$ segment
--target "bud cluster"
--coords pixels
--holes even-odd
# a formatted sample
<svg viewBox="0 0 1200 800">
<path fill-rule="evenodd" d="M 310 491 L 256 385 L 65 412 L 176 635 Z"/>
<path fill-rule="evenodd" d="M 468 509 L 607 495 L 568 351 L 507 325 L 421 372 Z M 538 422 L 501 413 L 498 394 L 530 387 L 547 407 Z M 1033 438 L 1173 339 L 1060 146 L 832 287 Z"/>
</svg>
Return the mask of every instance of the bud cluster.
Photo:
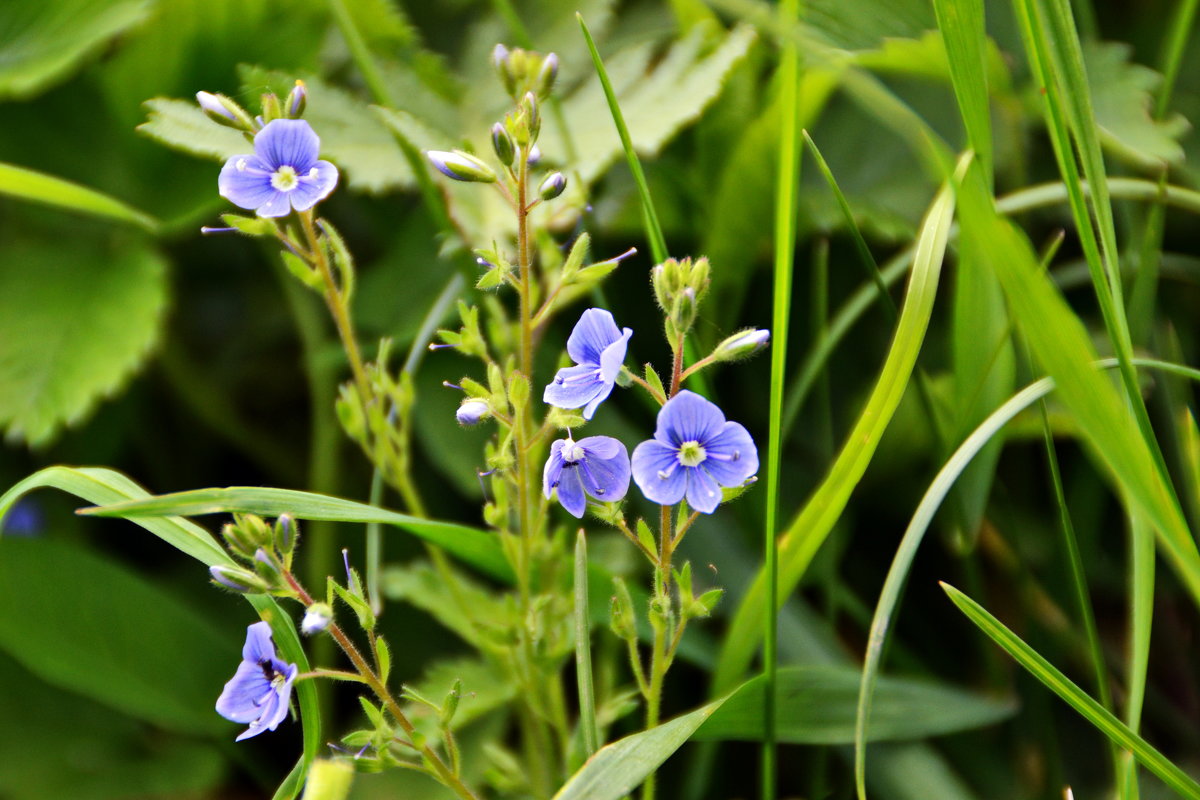
<svg viewBox="0 0 1200 800">
<path fill-rule="evenodd" d="M 204 114 L 214 121 L 221 125 L 243 131 L 250 138 L 268 123 L 276 119 L 300 119 L 305 111 L 307 102 L 307 91 L 304 82 L 299 79 L 283 101 L 273 92 L 268 92 L 261 95 L 261 105 L 262 113 L 254 118 L 236 101 L 224 94 L 201 91 L 196 93 L 196 99 Z"/>
<path fill-rule="evenodd" d="M 668 340 L 674 342 L 689 331 L 695 321 L 699 306 L 707 293 L 710 283 L 710 270 L 707 258 L 702 257 L 694 261 L 690 257 L 680 260 L 668 259 L 652 269 L 651 278 L 656 300 L 665 313 Z"/>
<path fill-rule="evenodd" d="M 234 558 L 243 563 L 237 566 L 217 565 L 210 567 L 211 578 L 218 585 L 240 594 L 272 594 L 280 596 L 291 596 L 295 593 L 284 576 L 290 569 L 299 534 L 298 523 L 288 514 L 281 515 L 272 526 L 255 514 L 236 514 L 233 522 L 226 524 L 222 530 L 222 536 Z"/>
</svg>

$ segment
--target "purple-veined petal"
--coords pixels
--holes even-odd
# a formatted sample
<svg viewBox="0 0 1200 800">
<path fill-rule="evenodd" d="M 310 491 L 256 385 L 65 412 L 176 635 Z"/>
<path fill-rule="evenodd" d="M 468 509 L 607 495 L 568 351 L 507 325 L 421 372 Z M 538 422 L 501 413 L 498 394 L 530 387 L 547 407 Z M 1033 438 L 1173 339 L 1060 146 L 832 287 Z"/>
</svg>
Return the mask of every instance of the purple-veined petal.
<svg viewBox="0 0 1200 800">
<path fill-rule="evenodd" d="M 719 407 L 699 395 L 687 390 L 682 390 L 664 404 L 658 415 L 655 436 L 658 441 L 678 446 L 686 442 L 695 441 L 702 443 L 715 436 L 720 432 L 725 422 L 725 418 Z"/>
<path fill-rule="evenodd" d="M 568 409 L 581 408 L 591 401 L 604 386 L 597 373 L 597 367 L 582 365 L 560 369 L 552 382 L 545 387 L 543 401 L 552 406 Z"/>
<path fill-rule="evenodd" d="M 631 473 L 628 455 L 624 445 L 613 440 L 618 446 L 617 452 L 609 458 L 587 457 L 578 467 L 586 492 L 600 502 L 615 502 L 624 498 L 630 481 Z M 579 442 L 582 447 L 585 440 Z"/>
<path fill-rule="evenodd" d="M 601 371 L 601 378 L 606 382 L 611 384 L 615 381 L 625 359 L 629 340 L 633 332 L 628 328 L 624 328 L 621 337 L 610 344 L 602 351 L 599 362 Z"/>
<path fill-rule="evenodd" d="M 262 710 L 257 704 L 266 693 L 273 691 L 270 682 L 266 677 L 262 668 L 258 663 L 246 660 L 241 662 L 234 676 L 226 684 L 216 703 L 216 710 L 222 717 L 238 723 L 248 723 L 258 718 Z"/>
<path fill-rule="evenodd" d="M 265 203 L 256 209 L 258 216 L 273 218 L 286 216 L 291 213 L 292 208 L 290 199 L 289 198 L 290 192 L 275 191 L 272 197 Z"/>
<path fill-rule="evenodd" d="M 590 436 L 577 441 L 578 446 L 582 448 L 588 458 L 609 459 L 616 457 L 618 453 L 627 452 L 623 443 L 610 436 Z"/>
<path fill-rule="evenodd" d="M 239 155 L 231 158 L 224 165 L 218 179 L 219 194 L 241 208 L 253 210 L 260 207 L 273 197 L 276 191 L 271 184 L 271 171 L 268 165 L 255 155 Z"/>
<path fill-rule="evenodd" d="M 679 464 L 677 450 L 653 438 L 639 444 L 632 455 L 631 464 L 632 477 L 648 500 L 664 505 L 673 505 L 683 498 L 686 490 L 686 469 Z"/>
<path fill-rule="evenodd" d="M 741 424 L 734 422 L 726 422 L 719 434 L 703 443 L 706 451 L 706 458 L 702 465 L 721 486 L 730 488 L 739 486 L 758 471 L 759 463 L 756 446 L 746 429 Z"/>
<path fill-rule="evenodd" d="M 562 471 L 557 488 L 559 501 L 565 510 L 577 518 L 582 518 L 586 507 L 586 499 L 579 473 L 579 469 L 577 465 L 566 466 Z"/>
<path fill-rule="evenodd" d="M 251 624 L 247 628 L 246 640 L 242 651 L 244 660 L 256 663 L 276 658 L 276 651 L 272 636 L 270 625 L 264 621 Z"/>
<path fill-rule="evenodd" d="M 299 211 L 306 211 L 328 196 L 337 185 L 339 174 L 337 169 L 331 162 L 321 160 L 317 162 L 308 172 L 300 176 L 296 187 L 290 193 L 290 200 L 292 207 Z"/>
<path fill-rule="evenodd" d="M 610 382 L 600 382 L 597 386 L 597 390 L 595 394 L 583 408 L 582 415 L 586 420 L 591 420 L 598 406 L 611 394 L 614 384 Z"/>
<path fill-rule="evenodd" d="M 270 166 L 272 172 L 280 166 L 292 166 L 298 174 L 306 173 L 317 163 L 320 147 L 320 139 L 305 120 L 294 120 L 276 119 L 267 124 L 254 138 L 255 153 Z"/>
<path fill-rule="evenodd" d="M 563 440 L 558 440 L 552 443 L 550 455 L 544 467 L 543 478 L 543 485 L 544 495 L 548 500 L 552 495 L 553 490 L 560 479 L 563 471 L 564 461 L 561 452 L 564 444 Z"/>
<path fill-rule="evenodd" d="M 577 364 L 590 364 L 599 368 L 601 355 L 609 345 L 621 338 L 621 333 L 616 325 L 611 313 L 603 309 L 594 308 L 584 311 L 569 337 L 567 344 L 567 352 Z"/>
<path fill-rule="evenodd" d="M 722 492 L 715 479 L 701 467 L 686 468 L 687 480 L 686 498 L 691 509 L 704 513 L 712 513 L 719 504 L 722 498 Z"/>
</svg>

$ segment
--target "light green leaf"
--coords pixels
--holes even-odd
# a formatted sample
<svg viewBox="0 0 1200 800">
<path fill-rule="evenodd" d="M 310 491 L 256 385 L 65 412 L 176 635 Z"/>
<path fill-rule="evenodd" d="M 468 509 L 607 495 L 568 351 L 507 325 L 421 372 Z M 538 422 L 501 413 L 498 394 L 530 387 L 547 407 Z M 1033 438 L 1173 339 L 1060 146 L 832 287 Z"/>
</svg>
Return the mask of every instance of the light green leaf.
<svg viewBox="0 0 1200 800">
<path fill-rule="evenodd" d="M 1015 710 L 1013 703 L 994 700 L 951 687 L 910 679 L 881 678 L 878 682 L 869 733 L 871 741 L 920 739 L 993 724 L 1012 715 Z M 806 665 L 779 669 L 777 692 L 777 740 L 790 743 L 839 745 L 853 743 L 861 672 L 856 666 Z M 763 733 L 763 676 L 759 676 L 742 685 L 692 736 L 697 740 L 761 740 Z"/>
<path fill-rule="evenodd" d="M 103 46 L 106 41 L 142 20 L 150 8 L 150 0 L 16 0 L 5 4 L 5 13 L 0 15 L 0 100 L 29 97 L 68 75 L 76 64 Z"/>
<path fill-rule="evenodd" d="M 146 106 L 149 110 L 147 121 L 138 126 L 137 130 L 161 143 L 194 155 L 223 161 L 231 156 L 251 152 L 253 147 L 242 133 L 218 124 L 205 116 L 195 102 L 160 97 L 147 101 Z"/>
<path fill-rule="evenodd" d="M 750 26 L 740 26 L 727 33 L 714 34 L 711 26 L 697 24 L 688 36 L 672 45 L 660 59 L 655 59 L 656 49 L 652 43 L 639 44 L 606 57 L 604 61 L 630 132 L 635 149 L 645 156 L 653 156 L 682 128 L 695 120 L 718 95 L 729 72 L 745 57 L 756 36 Z M 594 76 L 562 102 L 563 110 L 580 161 L 574 165 L 585 183 L 593 183 L 622 153 L 621 143 L 613 125 L 597 123 L 608 119 L 609 111 L 599 79 Z M 543 130 L 539 145 L 548 158 L 561 160 L 567 150 L 556 127 L 550 126 Z"/>
<path fill-rule="evenodd" d="M 927 31 L 918 38 L 885 38 L 879 48 L 855 53 L 854 63 L 874 71 L 915 76 L 933 80 L 950 81 L 955 64 L 948 56 L 942 36 L 933 31 Z M 992 40 L 988 39 L 982 45 L 984 62 L 981 66 L 981 70 L 975 71 L 977 78 L 986 78 L 986 83 L 998 90 L 1005 90 L 1009 88 L 1010 79 L 1004 57 Z"/>
<path fill-rule="evenodd" d="M 90 515 L 116 517 L 181 516 L 237 512 L 273 516 L 288 513 L 299 519 L 368 523 L 377 522 L 402 528 L 495 577 L 506 579 L 511 576 L 511 569 L 494 537 L 487 532 L 461 525 L 418 518 L 357 502 L 315 493 L 263 487 L 230 487 L 187 491 L 88 509 L 81 512 Z"/>
<path fill-rule="evenodd" d="M 0 795 L 9 800 L 39 800 L 68 797 L 74 800 L 110 800 L 127 797 L 209 797 L 223 777 L 223 758 L 215 746 L 189 738 L 166 735 L 83 696 L 52 689 L 6 656 L 0 658 L 0 706 L 6 710 L 0 729 Z"/>
<path fill-rule="evenodd" d="M 1084 45 L 1084 56 L 1094 113 L 1105 143 L 1117 155 L 1147 169 L 1158 169 L 1163 162 L 1177 165 L 1184 161 L 1184 152 L 1178 140 L 1190 127 L 1187 120 L 1177 113 L 1160 120 L 1152 118 L 1153 92 L 1161 82 L 1161 76 L 1149 67 L 1130 62 L 1131 48 L 1127 43 L 1097 42 Z"/>
<path fill-rule="evenodd" d="M 632 735 L 600 748 L 567 782 L 554 797 L 554 800 L 619 800 L 628 794 L 672 755 L 721 705 L 724 700 L 719 700 L 646 731 Z"/>
<path fill-rule="evenodd" d="M 76 238 L 41 245 L 13 244 L 0 251 L 0 297 L 4 297 L 5 311 L 0 317 L 0 426 L 6 428 L 8 438 L 36 445 L 46 444 L 66 425 L 81 421 L 101 397 L 113 394 L 134 372 L 155 342 L 167 298 L 164 259 L 146 243 L 86 242 Z"/>
<path fill-rule="evenodd" d="M 240 645 L 196 612 L 119 565 L 79 547 L 51 540 L 9 538 L 0 541 L 0 620 L 0 646 L 27 668 L 48 682 L 98 700 L 119 711 L 170 730 L 192 733 L 218 733 L 232 727 L 212 710 L 213 691 L 232 675 Z M 196 569 L 197 581 L 207 579 L 202 569 Z"/>
<path fill-rule="evenodd" d="M 82 213 L 134 224 L 150 231 L 154 230 L 158 223 L 154 218 L 109 196 L 78 184 L 63 179 L 10 164 L 0 163 L 0 193 L 26 200 L 43 203 Z"/>
<path fill-rule="evenodd" d="M 943 588 L 954 603 L 967 617 L 1032 675 L 1067 703 L 1118 746 L 1132 751 L 1136 760 L 1182 797 L 1200 800 L 1200 784 L 1135 733 L 1072 682 L 1067 677 L 976 602 L 948 584 L 942 583 Z"/>
</svg>

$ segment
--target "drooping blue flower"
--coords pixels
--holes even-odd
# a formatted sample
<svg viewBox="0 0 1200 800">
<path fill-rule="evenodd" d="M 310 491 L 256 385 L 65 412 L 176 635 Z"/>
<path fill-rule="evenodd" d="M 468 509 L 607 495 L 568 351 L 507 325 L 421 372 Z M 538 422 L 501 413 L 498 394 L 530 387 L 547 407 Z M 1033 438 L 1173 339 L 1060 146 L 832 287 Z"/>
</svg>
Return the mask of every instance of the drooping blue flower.
<svg viewBox="0 0 1200 800">
<path fill-rule="evenodd" d="M 584 311 L 567 341 L 567 351 L 576 366 L 561 369 L 544 391 L 544 402 L 555 407 L 568 409 L 583 408 L 584 419 L 591 419 L 598 405 L 609 396 L 625 358 L 628 342 L 633 330 L 626 328 L 619 330 L 611 313 L 603 309 L 594 308 Z"/>
<path fill-rule="evenodd" d="M 250 726 L 237 737 L 238 741 L 257 735 L 265 730 L 275 730 L 288 714 L 291 689 L 298 672 L 297 665 L 287 663 L 278 658 L 268 622 L 259 622 L 248 626 L 242 661 L 232 679 L 227 682 L 216 704 L 216 710 L 222 716 L 234 722 L 246 723 Z"/>
<path fill-rule="evenodd" d="M 239 207 L 254 210 L 262 217 L 282 217 L 294 210 L 307 211 L 331 193 L 338 181 L 338 170 L 329 161 L 318 160 L 320 140 L 307 122 L 302 120 L 277 119 L 270 122 L 257 133 L 254 140 L 254 155 L 235 155 L 227 161 L 219 176 L 219 193 Z"/>
<path fill-rule="evenodd" d="M 626 446 L 612 437 L 604 436 L 585 437 L 577 442 L 569 437 L 552 443 L 549 457 L 544 467 L 543 482 L 544 494 L 549 499 L 556 487 L 560 504 L 576 518 L 582 518 L 586 507 L 586 495 L 602 502 L 616 502 L 625 496 L 630 480 L 630 463 Z"/>
<path fill-rule="evenodd" d="M 695 393 L 685 390 L 672 397 L 659 411 L 654 438 L 638 445 L 632 456 L 633 479 L 649 500 L 664 505 L 673 505 L 685 497 L 692 509 L 705 513 L 714 511 L 722 498 L 721 487 L 738 487 L 758 471 L 758 459 L 756 446 L 745 428 L 739 423 L 727 421 L 719 407 Z"/>
</svg>

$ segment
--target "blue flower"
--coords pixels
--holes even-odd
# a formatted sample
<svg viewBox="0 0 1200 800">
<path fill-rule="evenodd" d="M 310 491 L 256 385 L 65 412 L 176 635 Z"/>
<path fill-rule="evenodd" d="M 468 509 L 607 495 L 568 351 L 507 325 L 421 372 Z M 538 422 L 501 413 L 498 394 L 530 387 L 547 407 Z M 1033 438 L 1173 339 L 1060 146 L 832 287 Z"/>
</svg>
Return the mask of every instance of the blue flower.
<svg viewBox="0 0 1200 800">
<path fill-rule="evenodd" d="M 603 309 L 591 308 L 582 313 L 568 340 L 567 352 L 577 366 L 560 369 L 552 383 L 546 386 L 543 399 L 548 405 L 568 409 L 583 408 L 583 417 L 590 420 L 599 404 L 610 394 L 625 358 L 628 340 L 632 334 L 631 328 L 618 329 L 611 313 Z"/>
<path fill-rule="evenodd" d="M 559 503 L 576 518 L 582 518 L 586 507 L 586 495 L 602 502 L 614 502 L 623 498 L 627 491 L 630 479 L 630 463 L 626 447 L 616 439 L 606 436 L 587 437 L 576 442 L 569 437 L 552 443 L 550 455 L 544 467 L 543 485 L 545 495 L 548 499 L 557 487 Z"/>
<path fill-rule="evenodd" d="M 722 499 L 721 487 L 738 487 L 758 471 L 757 447 L 742 424 L 727 421 L 718 406 L 695 393 L 683 390 L 669 400 L 659 411 L 654 438 L 638 445 L 632 456 L 633 479 L 649 500 L 664 505 L 674 505 L 686 496 L 688 504 L 696 511 L 711 513 Z"/>
<path fill-rule="evenodd" d="M 235 155 L 227 161 L 218 177 L 219 193 L 239 207 L 254 210 L 262 217 L 282 217 L 294 210 L 307 211 L 331 193 L 338 181 L 338 170 L 329 161 L 318 160 L 320 140 L 308 123 L 302 120 L 276 119 L 267 124 L 254 138 L 254 155 Z"/>
<path fill-rule="evenodd" d="M 268 730 L 275 730 L 288 714 L 291 690 L 298 671 L 297 665 L 285 663 L 277 657 L 269 624 L 264 621 L 249 625 L 243 651 L 243 660 L 232 679 L 227 682 L 216 704 L 216 710 L 222 716 L 234 722 L 248 723 L 249 727 L 237 737 L 237 742 Z"/>
</svg>

